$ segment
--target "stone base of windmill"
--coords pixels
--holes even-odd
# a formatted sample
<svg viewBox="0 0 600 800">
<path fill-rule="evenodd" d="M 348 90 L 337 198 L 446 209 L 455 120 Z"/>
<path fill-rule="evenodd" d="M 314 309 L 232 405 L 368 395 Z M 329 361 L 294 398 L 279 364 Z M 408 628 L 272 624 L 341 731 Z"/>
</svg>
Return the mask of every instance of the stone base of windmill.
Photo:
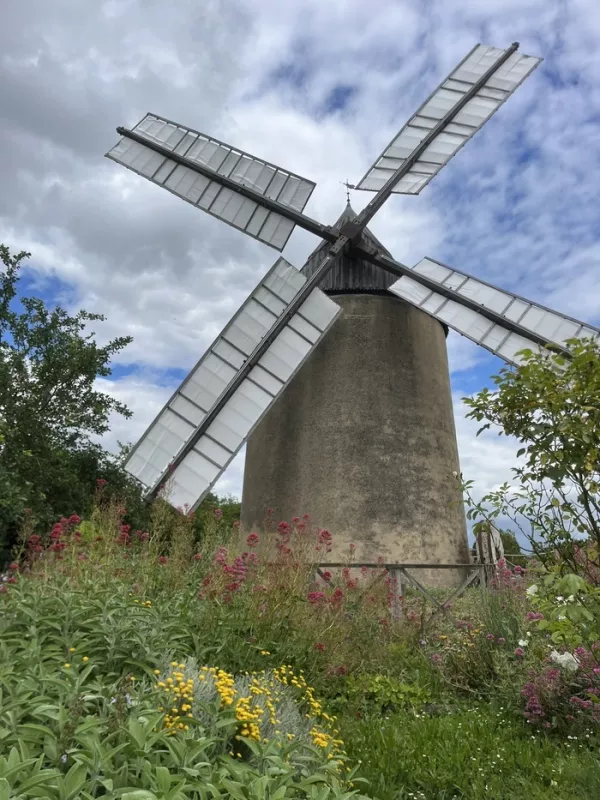
<svg viewBox="0 0 600 800">
<path fill-rule="evenodd" d="M 242 506 L 242 530 L 261 530 L 267 508 L 272 508 L 278 521 L 309 514 L 313 523 L 332 532 L 332 551 L 315 553 L 315 562 L 345 562 L 351 549 L 354 564 L 420 564 L 411 571 L 424 586 L 457 586 L 465 579 L 466 569 L 436 569 L 438 564 L 467 564 L 470 560 L 462 498 L 456 476 L 459 468 L 444 329 L 439 322 L 390 294 L 347 294 L 334 296 L 344 313 L 250 437 L 247 447 Z"/>
</svg>

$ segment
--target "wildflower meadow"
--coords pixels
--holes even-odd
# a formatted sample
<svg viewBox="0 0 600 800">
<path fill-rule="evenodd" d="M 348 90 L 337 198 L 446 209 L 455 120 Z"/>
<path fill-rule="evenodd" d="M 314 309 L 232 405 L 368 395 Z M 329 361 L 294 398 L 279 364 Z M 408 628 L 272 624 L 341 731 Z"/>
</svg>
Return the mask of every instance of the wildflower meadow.
<svg viewBox="0 0 600 800">
<path fill-rule="evenodd" d="M 454 624 L 444 617 L 428 630 L 422 596 L 408 592 L 400 598 L 401 616 L 390 615 L 396 589 L 384 568 L 366 569 L 354 564 L 350 547 L 345 568 L 318 576 L 313 565 L 316 553 L 331 546 L 332 534 L 313 525 L 306 516 L 283 522 L 268 513 L 262 530 L 243 534 L 216 509 L 199 543 L 191 515 L 175 514 L 162 499 L 154 504 L 149 530 L 131 530 L 126 510 L 100 481 L 90 518 L 63 517 L 42 535 L 25 526 L 0 589 L 0 797 L 13 798 L 244 798 L 327 797 L 420 798 L 567 798 L 599 796 L 600 772 L 596 753 L 600 700 L 600 642 L 568 648 L 546 629 L 553 611 L 577 608 L 576 596 L 547 599 L 541 590 L 542 568 L 534 563 L 527 569 L 502 562 L 484 600 L 476 588 L 453 605 Z"/>
</svg>

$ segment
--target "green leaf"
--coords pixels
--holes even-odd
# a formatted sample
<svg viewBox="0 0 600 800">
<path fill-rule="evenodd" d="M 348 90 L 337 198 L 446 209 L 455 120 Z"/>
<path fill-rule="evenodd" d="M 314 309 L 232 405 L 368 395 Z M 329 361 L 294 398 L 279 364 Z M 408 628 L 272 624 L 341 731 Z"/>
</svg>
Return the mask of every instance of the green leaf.
<svg viewBox="0 0 600 800">
<path fill-rule="evenodd" d="M 121 800 L 159 800 L 159 798 L 152 792 L 148 790 L 141 789 L 129 792 L 126 792 L 121 795 Z"/>
<path fill-rule="evenodd" d="M 158 788 L 163 794 L 167 793 L 169 791 L 171 782 L 171 776 L 168 768 L 159 765 L 156 769 L 156 780 Z"/>
<path fill-rule="evenodd" d="M 145 732 L 143 728 L 135 718 L 131 717 L 128 724 L 128 728 L 131 735 L 140 749 L 143 749 L 146 741 L 146 737 Z"/>
<path fill-rule="evenodd" d="M 7 780 L 3 778 L 0 778 L 0 800 L 10 800 L 11 794 L 10 786 Z"/>
</svg>

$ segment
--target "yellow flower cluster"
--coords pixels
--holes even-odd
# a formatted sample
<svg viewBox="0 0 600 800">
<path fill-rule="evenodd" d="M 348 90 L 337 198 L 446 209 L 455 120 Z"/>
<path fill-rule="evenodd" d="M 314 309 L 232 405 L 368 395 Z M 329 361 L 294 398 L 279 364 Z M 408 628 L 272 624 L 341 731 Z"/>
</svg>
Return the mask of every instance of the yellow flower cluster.
<svg viewBox="0 0 600 800">
<path fill-rule="evenodd" d="M 234 679 L 232 675 L 222 670 L 215 671 L 215 668 L 210 668 L 202 667 L 203 672 L 212 674 L 217 691 L 221 697 L 221 701 L 224 705 L 228 706 L 232 705 L 236 693 L 234 687 Z"/>
<path fill-rule="evenodd" d="M 149 608 L 152 607 L 152 603 L 150 600 L 146 600 L 141 602 L 139 600 L 135 599 L 133 600 L 134 604 L 137 604 L 143 607 Z"/>
<path fill-rule="evenodd" d="M 174 661 L 170 665 L 172 669 L 170 674 L 165 681 L 158 681 L 157 685 L 167 694 L 172 705 L 164 720 L 165 727 L 173 734 L 178 730 L 189 730 L 189 725 L 185 723 L 183 719 L 194 717 L 191 712 L 194 687 L 194 681 L 190 678 L 186 680 L 184 674 L 185 665 Z"/>
<path fill-rule="evenodd" d="M 260 721 L 263 714 L 263 709 L 258 706 L 252 706 L 252 696 L 247 697 L 241 697 L 238 701 L 235 709 L 236 717 L 242 724 L 239 735 L 260 741 Z"/>
<path fill-rule="evenodd" d="M 246 673 L 250 680 L 245 696 L 238 696 L 233 675 L 223 670 L 203 665 L 197 677 L 199 684 L 209 681 L 213 684 L 223 706 L 232 706 L 240 726 L 237 738 L 246 738 L 261 742 L 261 724 L 267 719 L 277 735 L 282 735 L 281 722 L 277 716 L 277 706 L 282 697 L 283 686 L 292 687 L 297 691 L 299 700 L 307 705 L 305 717 L 314 723 L 309 732 L 313 744 L 329 751 L 327 755 L 329 759 L 344 755 L 342 741 L 337 737 L 340 731 L 334 728 L 336 719 L 325 713 L 321 703 L 316 699 L 314 689 L 308 685 L 302 671 L 298 676 L 290 665 L 282 665 L 271 673 L 266 671 Z M 171 674 L 162 681 L 157 674 L 157 686 L 167 694 L 167 705 L 171 706 L 165 716 L 164 724 L 171 734 L 181 730 L 187 731 L 186 716 L 191 717 L 195 682 L 193 678 L 185 678 L 185 665 L 173 661 L 171 665 Z M 296 738 L 295 733 L 287 732 L 285 736 L 289 742 Z M 276 687 L 281 684 L 281 691 Z"/>
</svg>

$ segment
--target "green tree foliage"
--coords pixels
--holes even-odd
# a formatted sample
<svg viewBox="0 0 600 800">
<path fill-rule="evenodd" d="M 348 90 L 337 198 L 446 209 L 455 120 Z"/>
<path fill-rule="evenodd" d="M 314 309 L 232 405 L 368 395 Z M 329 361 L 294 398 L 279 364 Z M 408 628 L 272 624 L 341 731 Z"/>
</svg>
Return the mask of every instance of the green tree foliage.
<svg viewBox="0 0 600 800">
<path fill-rule="evenodd" d="M 135 497 L 136 493 L 115 460 L 91 439 L 109 430 L 109 415 L 113 412 L 129 417 L 131 413 L 124 404 L 97 389 L 96 378 L 110 376 L 109 360 L 132 341 L 130 337 L 120 337 L 101 347 L 94 340 L 95 332 L 89 332 L 89 323 L 103 321 L 102 315 L 80 311 L 73 317 L 60 307 L 49 309 L 39 297 L 18 297 L 18 284 L 23 263 L 29 253 L 12 254 L 6 246 L 0 244 L 0 257 L 3 267 L 0 273 L 0 549 L 11 544 L 26 508 L 31 508 L 34 518 L 43 526 L 60 515 L 85 514 L 90 505 L 96 480 L 101 477 Z"/>
<path fill-rule="evenodd" d="M 585 562 L 597 568 L 600 564 L 600 344 L 594 340 L 572 340 L 567 343 L 568 357 L 556 352 L 535 353 L 524 350 L 524 362 L 517 368 L 504 368 L 494 379 L 497 387 L 495 391 L 484 390 L 464 402 L 471 409 L 466 416 L 485 423 L 479 432 L 494 426 L 502 434 L 516 437 L 522 445 L 517 456 L 524 456 L 524 465 L 514 469 L 517 487 L 506 484 L 469 510 L 470 518 L 508 516 L 527 535 L 536 553 L 543 559 L 551 552 L 559 552 L 561 557 L 571 568 L 580 569 L 582 565 L 581 545 L 585 543 Z M 525 519 L 528 527 L 521 526 Z"/>
</svg>

